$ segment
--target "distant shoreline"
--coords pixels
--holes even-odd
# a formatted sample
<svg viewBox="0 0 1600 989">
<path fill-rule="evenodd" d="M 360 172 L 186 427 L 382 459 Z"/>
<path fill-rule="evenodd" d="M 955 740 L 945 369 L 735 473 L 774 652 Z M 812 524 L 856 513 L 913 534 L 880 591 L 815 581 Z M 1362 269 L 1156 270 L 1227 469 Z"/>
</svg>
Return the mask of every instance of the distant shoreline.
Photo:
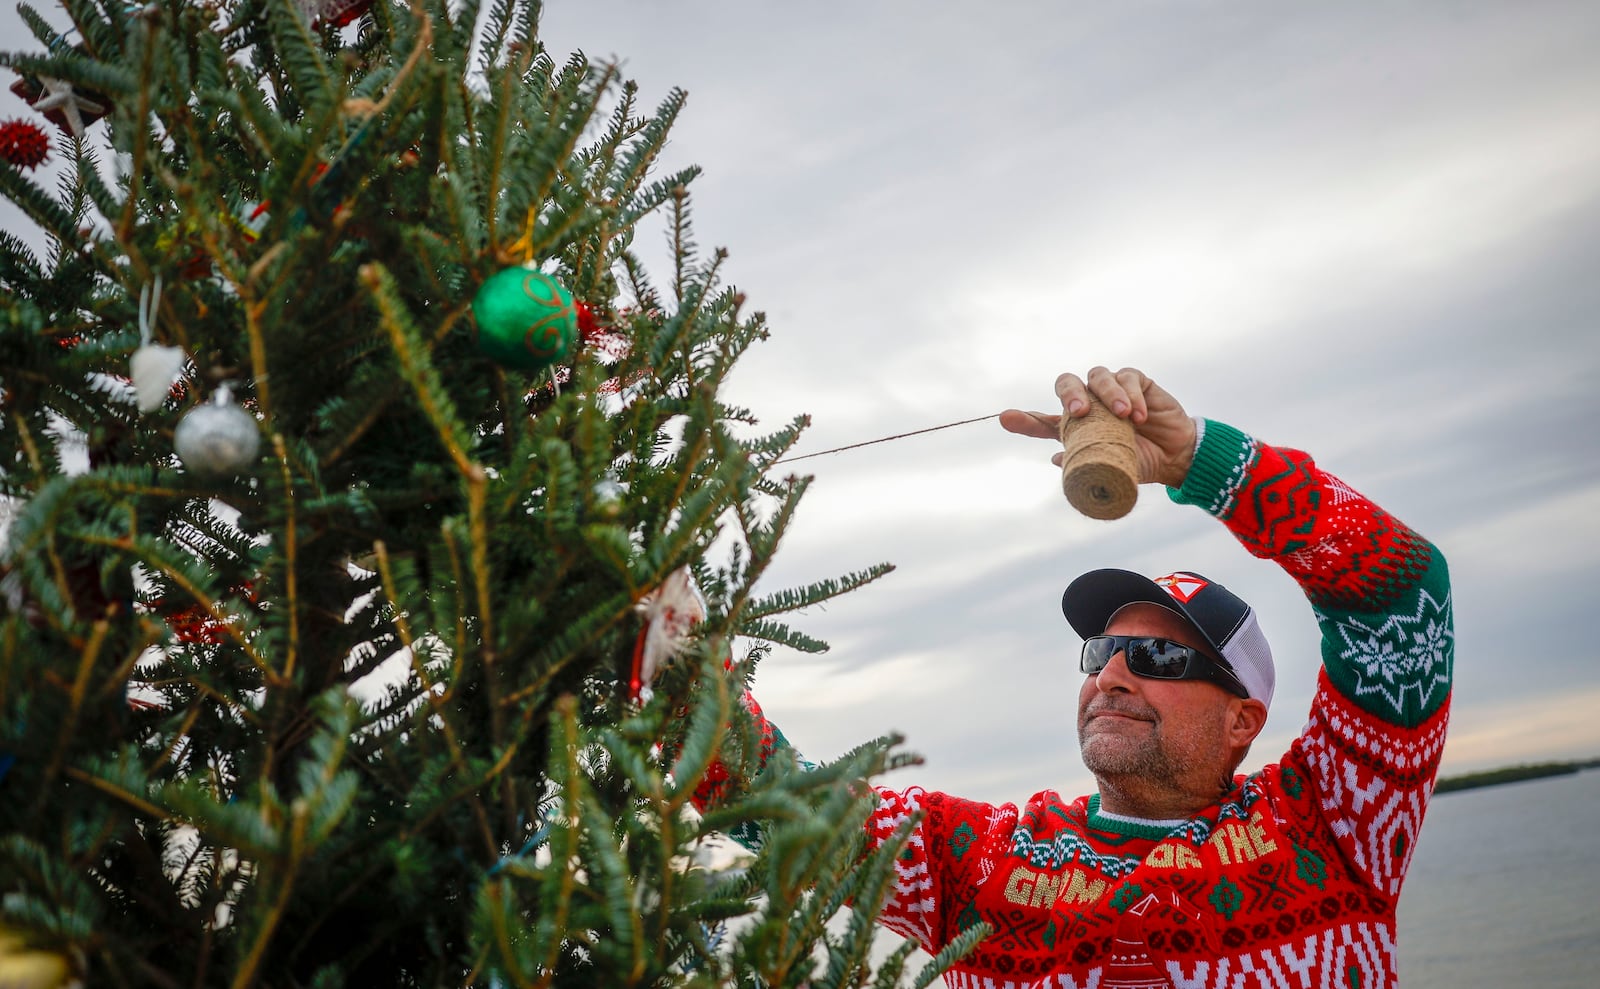
<svg viewBox="0 0 1600 989">
<path fill-rule="evenodd" d="M 1600 758 L 1576 761 L 1529 764 L 1465 774 L 1439 779 L 1433 789 L 1436 794 L 1466 790 L 1552 776 L 1575 774 L 1583 770 L 1600 766 Z"/>
</svg>

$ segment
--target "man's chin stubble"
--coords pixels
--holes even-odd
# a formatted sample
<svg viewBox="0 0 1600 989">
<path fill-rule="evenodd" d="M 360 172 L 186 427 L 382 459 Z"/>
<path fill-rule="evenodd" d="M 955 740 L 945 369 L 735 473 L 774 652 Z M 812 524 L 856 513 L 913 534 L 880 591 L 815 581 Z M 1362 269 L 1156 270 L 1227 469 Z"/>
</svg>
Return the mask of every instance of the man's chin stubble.
<svg viewBox="0 0 1600 989">
<path fill-rule="evenodd" d="M 1088 730 L 1087 726 L 1079 730 L 1080 754 L 1085 767 L 1098 777 L 1139 777 L 1147 781 L 1154 782 L 1173 778 L 1173 767 L 1160 750 L 1159 739 L 1154 737 L 1138 740 L 1101 731 Z"/>
</svg>

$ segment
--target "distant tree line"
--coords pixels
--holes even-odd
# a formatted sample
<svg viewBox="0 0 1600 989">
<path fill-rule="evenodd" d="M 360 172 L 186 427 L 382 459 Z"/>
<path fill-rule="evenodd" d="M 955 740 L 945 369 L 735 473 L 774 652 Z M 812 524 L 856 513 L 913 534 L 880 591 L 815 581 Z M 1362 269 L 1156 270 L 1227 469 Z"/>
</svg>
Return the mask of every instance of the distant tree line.
<svg viewBox="0 0 1600 989">
<path fill-rule="evenodd" d="M 1575 774 L 1585 769 L 1600 766 L 1600 758 L 1579 761 L 1538 763 L 1506 767 L 1493 770 L 1464 774 L 1441 779 L 1436 784 L 1435 793 L 1445 793 L 1551 776 Z"/>
</svg>

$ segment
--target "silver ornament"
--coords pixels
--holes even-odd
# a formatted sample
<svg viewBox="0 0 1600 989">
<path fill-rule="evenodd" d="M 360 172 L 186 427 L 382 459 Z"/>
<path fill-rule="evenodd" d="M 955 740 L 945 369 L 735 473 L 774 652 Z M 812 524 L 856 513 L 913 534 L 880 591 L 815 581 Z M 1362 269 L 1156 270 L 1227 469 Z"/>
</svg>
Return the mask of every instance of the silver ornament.
<svg viewBox="0 0 1600 989">
<path fill-rule="evenodd" d="M 250 414 L 232 402 L 228 389 L 224 386 L 218 388 L 211 403 L 198 406 L 185 415 L 176 428 L 174 438 L 175 450 L 186 468 L 200 475 L 221 476 L 241 473 L 253 464 L 258 454 L 260 439 L 256 421 Z"/>
</svg>

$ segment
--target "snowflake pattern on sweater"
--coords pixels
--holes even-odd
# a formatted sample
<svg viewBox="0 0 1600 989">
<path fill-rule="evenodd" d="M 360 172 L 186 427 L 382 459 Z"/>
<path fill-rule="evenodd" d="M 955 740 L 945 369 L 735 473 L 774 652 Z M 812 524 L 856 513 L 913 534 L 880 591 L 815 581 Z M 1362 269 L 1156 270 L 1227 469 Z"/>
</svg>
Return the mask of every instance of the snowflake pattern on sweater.
<svg viewBox="0 0 1600 989">
<path fill-rule="evenodd" d="M 948 986 L 976 989 L 1169 989 L 1255 987 L 1366 989 L 1396 985 L 1395 907 L 1432 788 L 1445 735 L 1453 657 L 1451 602 L 1446 564 L 1436 548 L 1298 451 L 1265 445 L 1223 423 L 1207 422 L 1192 470 L 1173 500 L 1200 506 L 1219 518 L 1252 554 L 1277 561 L 1304 589 L 1321 627 L 1324 664 L 1306 728 L 1280 761 L 1244 778 L 1217 804 L 1182 823 L 1159 825 L 1101 814 L 1096 795 L 1067 800 L 1048 790 L 1021 806 L 983 804 L 917 788 L 877 791 L 881 803 L 867 825 L 873 839 L 884 840 L 912 815 L 923 816 L 897 866 L 897 883 L 880 921 L 933 952 L 979 922 L 993 931 L 945 976 Z"/>
</svg>

